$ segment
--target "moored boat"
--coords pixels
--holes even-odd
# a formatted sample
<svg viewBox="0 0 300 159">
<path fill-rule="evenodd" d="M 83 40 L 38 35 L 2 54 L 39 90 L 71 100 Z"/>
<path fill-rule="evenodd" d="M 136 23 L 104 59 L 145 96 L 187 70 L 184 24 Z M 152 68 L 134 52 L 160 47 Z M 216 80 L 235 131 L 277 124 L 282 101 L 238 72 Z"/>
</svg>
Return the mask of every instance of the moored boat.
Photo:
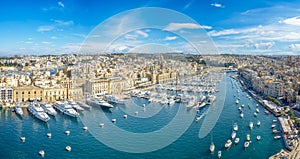
<svg viewBox="0 0 300 159">
<path fill-rule="evenodd" d="M 113 108 L 114 106 L 105 101 L 101 99 L 95 98 L 91 98 L 87 100 L 87 104 L 88 104 L 92 106 L 97 106 L 102 108 L 105 109 Z"/>
<path fill-rule="evenodd" d="M 253 122 L 251 120 L 249 123 L 249 128 L 252 129 L 253 127 Z"/>
<path fill-rule="evenodd" d="M 247 141 L 250 141 L 251 139 L 250 134 L 247 134 L 247 138 L 246 136 Z"/>
<path fill-rule="evenodd" d="M 221 158 L 222 154 L 222 151 L 218 151 L 218 158 Z"/>
<path fill-rule="evenodd" d="M 41 106 L 47 114 L 54 116 L 57 114 L 57 113 L 53 107 L 49 104 L 45 103 L 42 103 Z"/>
<path fill-rule="evenodd" d="M 249 147 L 250 143 L 251 142 L 247 141 L 244 143 L 244 147 L 247 148 Z"/>
<path fill-rule="evenodd" d="M 18 115 L 22 116 L 23 115 L 23 111 L 21 107 L 18 105 L 17 104 L 14 108 L 15 113 Z"/>
<path fill-rule="evenodd" d="M 274 136 L 275 141 L 276 140 L 281 139 L 281 136 L 277 135 L 279 136 Z"/>
<path fill-rule="evenodd" d="M 234 130 L 231 135 L 231 137 L 233 140 L 236 136 L 236 132 Z"/>
<path fill-rule="evenodd" d="M 260 126 L 261 124 L 261 122 L 259 121 L 257 121 L 257 126 Z"/>
<path fill-rule="evenodd" d="M 238 124 L 236 123 L 233 124 L 233 129 L 234 131 L 238 131 Z"/>
<path fill-rule="evenodd" d="M 211 142 L 210 148 L 210 152 L 213 153 L 215 149 L 215 146 L 213 142 Z"/>
<path fill-rule="evenodd" d="M 38 103 L 31 103 L 27 108 L 28 111 L 35 117 L 40 120 L 44 122 L 46 122 L 50 120 L 50 117 L 44 112 L 43 107 L 42 109 Z"/>
<path fill-rule="evenodd" d="M 238 144 L 240 140 L 241 139 L 237 137 L 236 139 L 235 137 L 234 143 L 237 144 Z"/>
<path fill-rule="evenodd" d="M 55 108 L 64 114 L 65 114 L 72 117 L 78 117 L 79 115 L 80 114 L 76 112 L 72 107 L 72 106 L 66 103 L 64 103 L 59 101 L 55 103 L 54 103 L 53 107 Z"/>
<path fill-rule="evenodd" d="M 228 142 L 225 143 L 225 148 L 229 148 L 232 144 L 232 141 L 230 139 L 226 141 Z"/>
<path fill-rule="evenodd" d="M 261 140 L 261 136 L 259 134 L 256 138 L 258 141 Z"/>
</svg>

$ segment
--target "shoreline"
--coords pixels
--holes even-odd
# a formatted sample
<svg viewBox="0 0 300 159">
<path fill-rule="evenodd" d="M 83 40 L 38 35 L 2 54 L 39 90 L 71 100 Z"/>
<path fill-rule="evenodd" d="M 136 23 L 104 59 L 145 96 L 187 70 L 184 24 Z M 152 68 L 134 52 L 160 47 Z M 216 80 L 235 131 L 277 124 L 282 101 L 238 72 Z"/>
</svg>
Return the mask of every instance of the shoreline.
<svg viewBox="0 0 300 159">
<path fill-rule="evenodd" d="M 299 138 L 297 137 L 294 144 L 294 148 L 290 146 L 289 145 L 288 141 L 289 141 L 287 136 L 284 132 L 284 130 L 286 130 L 288 126 L 284 124 L 284 120 L 283 117 L 280 117 L 281 115 L 277 109 L 277 105 L 276 107 L 275 104 L 269 103 L 271 102 L 267 100 L 263 100 L 260 96 L 256 94 L 252 91 L 248 89 L 243 80 L 244 79 L 241 79 L 239 75 L 233 75 L 232 78 L 238 81 L 239 81 L 242 86 L 242 89 L 246 91 L 249 95 L 262 105 L 263 105 L 265 109 L 269 111 L 278 119 L 280 128 L 281 130 L 281 135 L 283 138 L 284 148 L 286 149 L 282 149 L 277 153 L 269 157 L 269 159 L 275 159 L 285 157 L 291 159 L 299 159 L 300 157 L 300 147 Z"/>
</svg>

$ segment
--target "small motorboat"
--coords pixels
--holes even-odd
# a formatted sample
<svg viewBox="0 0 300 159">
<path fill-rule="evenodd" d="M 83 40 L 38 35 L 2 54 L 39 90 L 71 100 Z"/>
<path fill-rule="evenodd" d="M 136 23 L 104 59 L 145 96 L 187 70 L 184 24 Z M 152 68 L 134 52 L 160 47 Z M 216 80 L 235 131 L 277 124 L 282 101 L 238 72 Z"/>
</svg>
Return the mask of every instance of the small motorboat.
<svg viewBox="0 0 300 159">
<path fill-rule="evenodd" d="M 218 151 L 218 158 L 221 158 L 222 154 L 222 151 Z"/>
<path fill-rule="evenodd" d="M 44 150 L 40 150 L 39 152 L 40 156 L 44 157 L 45 153 Z"/>
<path fill-rule="evenodd" d="M 229 148 L 232 144 L 232 142 L 229 138 L 229 141 L 228 139 L 225 145 L 225 148 Z"/>
<path fill-rule="evenodd" d="M 261 136 L 259 134 L 256 138 L 258 141 L 261 140 Z"/>
<path fill-rule="evenodd" d="M 213 142 L 211 142 L 210 148 L 210 152 L 213 153 L 215 149 L 215 146 Z"/>
<path fill-rule="evenodd" d="M 52 137 L 52 134 L 51 133 L 47 133 L 47 137 L 50 138 Z"/>
<path fill-rule="evenodd" d="M 237 137 L 237 139 L 236 137 L 234 143 L 237 144 L 238 144 L 240 140 L 241 139 Z"/>
<path fill-rule="evenodd" d="M 66 146 L 66 148 L 64 148 L 68 151 L 71 151 L 71 147 L 70 146 Z"/>
<path fill-rule="evenodd" d="M 70 134 L 70 131 L 66 130 L 68 131 L 65 131 L 65 134 L 68 135 Z"/>
<path fill-rule="evenodd" d="M 25 142 L 26 138 L 24 137 L 20 137 L 20 140 L 23 142 Z"/>
<path fill-rule="evenodd" d="M 260 126 L 261 124 L 261 122 L 259 120 L 257 123 L 257 126 Z"/>
<path fill-rule="evenodd" d="M 84 125 L 83 130 L 88 130 L 88 128 L 89 127 L 85 126 Z"/>
<path fill-rule="evenodd" d="M 244 143 L 244 147 L 247 148 L 249 147 L 250 143 L 251 142 L 247 141 Z"/>
</svg>

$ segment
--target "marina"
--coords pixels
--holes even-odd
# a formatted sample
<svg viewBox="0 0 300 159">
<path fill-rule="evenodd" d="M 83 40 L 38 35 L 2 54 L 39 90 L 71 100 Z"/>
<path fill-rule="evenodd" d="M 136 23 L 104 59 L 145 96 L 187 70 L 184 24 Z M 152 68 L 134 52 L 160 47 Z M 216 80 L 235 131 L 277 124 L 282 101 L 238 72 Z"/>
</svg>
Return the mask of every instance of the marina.
<svg viewBox="0 0 300 159">
<path fill-rule="evenodd" d="M 221 115 L 212 131 L 214 138 L 212 139 L 209 135 L 201 139 L 197 135 L 209 106 L 202 108 L 199 112 L 199 117 L 198 122 L 193 122 L 185 133 L 174 143 L 163 149 L 148 153 L 147 156 L 154 158 L 161 158 L 163 153 L 164 158 L 176 158 L 176 156 L 189 156 L 192 158 L 213 158 L 218 157 L 220 151 L 221 158 L 234 158 L 237 154 L 243 158 L 249 158 L 249 156 L 256 158 L 267 158 L 283 148 L 282 139 L 274 140 L 274 135 L 270 132 L 270 128 L 276 118 L 271 115 L 261 113 L 256 117 L 252 116 L 255 109 L 252 110 L 243 108 L 244 118 L 240 118 L 238 107 L 242 104 L 246 104 L 256 105 L 257 102 L 246 97 L 246 92 L 240 90 L 239 95 L 240 100 L 238 105 L 236 105 L 234 95 L 237 95 L 237 91 L 232 91 L 227 88 L 226 93 L 225 105 Z M 55 156 L 58 158 L 69 158 L 74 157 L 83 158 L 88 157 L 93 158 L 112 157 L 116 155 L 128 158 L 139 158 L 143 156 L 142 154 L 136 154 L 126 153 L 109 148 L 98 141 L 90 134 L 90 130 L 104 130 L 107 128 L 102 121 L 98 120 L 96 126 L 92 127 L 82 123 L 81 118 L 89 116 L 99 116 L 100 111 L 96 106 L 92 109 L 88 109 L 79 114 L 79 118 L 72 118 L 58 113 L 55 118 L 50 120 L 46 123 L 42 122 L 33 118 L 29 117 L 26 110 L 21 120 L 12 110 L 1 108 L 0 120 L 1 120 L 0 128 L 9 130 L 1 133 L 17 140 L 11 141 L 4 138 L 4 143 L 11 145 L 16 145 L 21 152 L 17 152 L 26 158 L 35 158 L 40 154 L 36 153 L 42 149 L 46 152 L 44 158 Z M 181 103 L 174 103 L 174 106 L 162 106 L 161 112 L 150 118 L 143 119 L 129 116 L 124 119 L 124 112 L 116 107 L 110 108 L 108 113 L 104 114 L 110 119 L 115 119 L 115 125 L 128 131 L 139 132 L 149 132 L 160 129 L 173 118 Z M 132 115 L 141 116 L 150 110 L 148 99 L 136 97 L 132 97 L 136 103 L 140 106 L 139 110 L 132 111 Z M 8 145 L 0 145 L 1 149 L 9 153 L 1 154 L 0 158 L 10 158 L 16 154 L 13 150 L 8 150 Z M 225 149 L 224 145 L 231 137 L 230 133 L 236 130 L 236 135 L 235 139 L 228 142 L 229 149 Z M 257 123 L 259 121 L 264 121 L 259 127 L 253 126 L 252 130 L 249 129 L 249 122 Z M 251 141 L 246 150 L 244 148 L 247 134 L 251 135 Z M 230 75 L 226 75 L 226 86 L 232 88 Z M 66 145 L 72 146 L 72 150 L 69 154 L 65 149 Z M 22 136 L 26 137 L 26 142 L 21 142 L 18 136 Z M 210 146 L 213 142 L 215 148 L 212 154 L 210 151 Z M 51 139 L 47 139 L 46 133 L 52 133 Z M 263 138 L 258 142 L 255 137 L 259 135 Z M 217 106 L 218 97 L 211 106 Z M 110 132 L 112 136 L 119 137 L 115 132 Z M 88 126 L 88 131 L 83 130 L 84 126 Z M 185 108 L 182 113 L 190 113 Z M 146 112 L 142 111 L 144 107 L 148 109 Z M 233 126 L 236 122 L 238 129 Z M 60 156 L 56 156 L 57 152 L 60 152 Z M 34 138 L 40 138 L 40 140 L 34 140 Z M 262 109 L 260 103 L 258 108 Z M 240 89 L 240 87 L 235 87 L 235 89 Z M 221 90 L 217 96 L 221 95 Z M 236 144 L 240 142 L 244 144 Z M 181 149 L 185 151 L 177 151 Z M 175 153 L 167 153 L 171 151 Z M 82 151 L 86 152 L 83 155 Z"/>
</svg>

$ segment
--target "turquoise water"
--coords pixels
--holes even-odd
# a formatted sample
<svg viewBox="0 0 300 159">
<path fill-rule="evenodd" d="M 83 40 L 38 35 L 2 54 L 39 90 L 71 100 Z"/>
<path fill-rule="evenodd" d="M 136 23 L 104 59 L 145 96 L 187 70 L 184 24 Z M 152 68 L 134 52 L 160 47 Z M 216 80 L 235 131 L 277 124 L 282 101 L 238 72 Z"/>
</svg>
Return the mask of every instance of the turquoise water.
<svg viewBox="0 0 300 159">
<path fill-rule="evenodd" d="M 248 98 L 246 92 L 244 92 L 238 87 L 232 87 L 228 73 L 226 76 L 226 98 L 221 115 L 211 133 L 204 138 L 199 139 L 198 135 L 203 119 L 199 123 L 193 122 L 188 129 L 178 140 L 166 147 L 156 151 L 145 153 L 128 153 L 112 149 L 100 142 L 87 131 L 82 130 L 83 125 L 80 119 L 74 119 L 59 113 L 56 118 L 52 118 L 47 124 L 39 121 L 26 113 L 28 112 L 24 109 L 25 114 L 23 118 L 18 117 L 15 113 L 8 109 L 1 109 L 0 118 L 0 158 L 42 158 L 38 155 L 39 150 L 44 150 L 45 154 L 44 158 L 205 158 L 216 158 L 218 150 L 222 150 L 222 158 L 235 158 L 246 159 L 267 158 L 280 150 L 283 146 L 282 140 L 274 140 L 271 127 L 272 121 L 276 117 L 264 113 L 263 107 L 259 105 L 260 112 L 257 117 L 252 116 L 255 110 L 256 101 Z M 159 113 L 150 118 L 138 118 L 130 116 L 126 119 L 123 118 L 123 110 L 128 108 L 116 107 L 104 113 L 109 119 L 113 118 L 117 119 L 116 126 L 128 131 L 139 133 L 144 133 L 158 130 L 168 124 L 179 110 L 180 105 L 176 104 L 172 106 L 163 107 Z M 233 145 L 227 150 L 224 149 L 224 145 L 227 140 L 231 138 L 232 126 L 234 122 L 238 123 L 239 129 L 237 135 L 240 139 L 239 145 Z M 98 117 L 101 111 L 95 108 L 90 111 L 85 111 L 81 118 L 88 116 L 94 116 L 93 120 L 98 123 L 101 122 Z M 252 142 L 247 150 L 244 149 L 243 145 L 246 139 L 247 133 L 251 134 L 251 138 Z M 239 117 L 239 113 L 238 108 L 241 104 L 245 104 L 244 113 L 245 117 L 243 119 Z M 212 139 L 216 146 L 215 152 L 212 154 L 208 151 Z M 240 103 L 236 106 L 234 95 L 237 95 L 237 89 L 240 89 Z M 119 135 L 118 132 L 109 132 L 118 142 Z M 134 98 L 135 103 L 147 103 L 147 100 Z M 254 127 L 251 131 L 248 125 L 250 120 L 254 122 Z M 67 144 L 73 148 L 70 152 L 64 151 Z M 26 136 L 26 142 L 20 142 L 20 136 Z M 261 126 L 257 128 L 256 124 L 257 120 L 261 120 Z M 106 129 L 98 127 L 89 127 L 90 130 L 101 129 Z M 262 137 L 261 141 L 256 141 L 256 134 Z M 200 115 L 206 112 L 207 107 L 199 112 Z M 68 137 L 64 132 L 68 130 L 72 131 Z M 52 138 L 47 138 L 46 133 L 52 133 Z M 251 111 L 247 106 L 248 102 L 252 107 Z M 139 114 L 143 113 L 140 109 Z M 158 143 L 161 139 L 157 138 Z"/>
</svg>

